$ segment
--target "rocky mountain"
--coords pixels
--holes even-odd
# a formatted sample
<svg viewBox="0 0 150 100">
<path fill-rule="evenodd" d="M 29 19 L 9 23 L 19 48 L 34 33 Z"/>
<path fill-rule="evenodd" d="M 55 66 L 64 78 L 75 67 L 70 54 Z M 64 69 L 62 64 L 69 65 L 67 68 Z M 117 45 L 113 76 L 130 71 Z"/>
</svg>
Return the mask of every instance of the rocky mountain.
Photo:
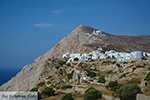
<svg viewBox="0 0 150 100">
<path fill-rule="evenodd" d="M 74 53 L 87 53 L 93 50 L 97 50 L 95 49 L 100 48 L 106 47 L 104 48 L 114 49 L 118 51 L 126 51 L 124 52 L 138 51 L 136 50 L 141 51 L 150 52 L 150 35 L 136 36 L 123 36 L 113 35 L 105 32 L 101 32 L 107 36 L 95 35 L 90 36 L 90 35 L 95 29 L 91 27 L 83 25 L 81 25 L 74 30 L 67 36 L 64 38 L 50 50 L 45 54 L 42 56 L 37 59 L 39 59 L 42 61 L 43 61 L 48 58 L 54 57 L 55 58 L 61 58 L 63 54 L 67 52 Z"/>
<path fill-rule="evenodd" d="M 92 34 L 93 30 L 97 30 L 89 26 L 81 25 L 78 27 L 69 34 L 69 35 L 64 38 L 50 50 L 48 52 L 41 56 L 36 59 L 35 58 L 35 62 L 29 65 L 24 66 L 24 68 L 14 77 L 11 80 L 4 84 L 0 87 L 0 91 L 26 91 L 30 90 L 34 87 L 36 87 L 39 81 L 44 80 L 45 80 L 47 76 L 53 75 L 57 70 L 57 69 L 53 67 L 57 65 L 57 64 L 56 60 L 53 59 L 61 59 L 62 55 L 67 52 L 74 53 L 87 53 L 93 50 L 95 50 L 99 48 L 105 48 L 114 49 L 118 51 L 124 51 L 128 52 L 133 51 L 137 51 L 135 50 L 141 51 L 150 52 L 150 35 L 144 36 L 119 36 L 110 34 L 103 32 L 101 33 L 105 35 L 104 36 L 100 35 L 96 35 Z"/>
</svg>

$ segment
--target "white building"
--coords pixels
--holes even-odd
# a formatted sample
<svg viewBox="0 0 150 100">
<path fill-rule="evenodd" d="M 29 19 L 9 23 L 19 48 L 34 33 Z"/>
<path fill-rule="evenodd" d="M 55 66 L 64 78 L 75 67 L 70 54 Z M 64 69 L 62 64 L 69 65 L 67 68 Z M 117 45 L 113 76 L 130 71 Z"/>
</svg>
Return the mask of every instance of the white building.
<svg viewBox="0 0 150 100">
<path fill-rule="evenodd" d="M 87 61 L 91 58 L 92 59 L 106 59 L 108 57 L 112 58 L 114 57 L 119 61 L 127 61 L 131 58 L 140 58 L 144 56 L 147 54 L 149 57 L 150 55 L 150 53 L 148 53 L 144 54 L 146 53 L 141 51 L 130 52 L 132 53 L 121 52 L 117 52 L 114 50 L 106 51 L 105 54 L 101 53 L 99 52 L 101 51 L 95 50 L 97 51 L 93 51 L 88 54 L 86 53 L 83 54 L 79 53 L 71 54 L 68 52 L 65 54 L 63 54 L 63 58 L 66 57 L 70 57 L 68 61 L 66 62 L 69 63 L 72 61 L 74 61 L 75 58 L 78 58 L 80 62 L 81 61 Z"/>
<path fill-rule="evenodd" d="M 99 30 L 95 31 L 94 29 L 92 33 L 93 35 L 97 35 L 106 36 L 105 34 L 101 34 L 103 33 Z"/>
<path fill-rule="evenodd" d="M 91 78 L 87 76 L 88 77 L 83 77 L 83 80 L 89 80 Z"/>
</svg>

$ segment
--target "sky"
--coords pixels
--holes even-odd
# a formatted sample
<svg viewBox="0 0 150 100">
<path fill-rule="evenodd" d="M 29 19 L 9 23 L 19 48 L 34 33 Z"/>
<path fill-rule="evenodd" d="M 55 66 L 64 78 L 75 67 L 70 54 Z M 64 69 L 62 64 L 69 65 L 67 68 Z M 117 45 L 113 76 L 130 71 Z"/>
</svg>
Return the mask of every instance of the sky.
<svg viewBox="0 0 150 100">
<path fill-rule="evenodd" d="M 60 40 L 66 36 L 77 27 L 82 24 L 90 26 L 105 32 L 117 35 L 133 35 L 131 36 L 140 35 L 150 35 L 150 10 L 149 12 L 150 6 L 150 0 L 0 0 L 0 72 L 7 72 L 6 75 L 8 74 L 7 70 L 15 70 L 15 72 L 11 74 L 14 75 L 19 71 L 20 71 L 23 66 L 33 63 L 36 58 L 45 53 L 58 43 Z M 0 79 L 2 81 L 2 76 L 1 74 Z"/>
</svg>

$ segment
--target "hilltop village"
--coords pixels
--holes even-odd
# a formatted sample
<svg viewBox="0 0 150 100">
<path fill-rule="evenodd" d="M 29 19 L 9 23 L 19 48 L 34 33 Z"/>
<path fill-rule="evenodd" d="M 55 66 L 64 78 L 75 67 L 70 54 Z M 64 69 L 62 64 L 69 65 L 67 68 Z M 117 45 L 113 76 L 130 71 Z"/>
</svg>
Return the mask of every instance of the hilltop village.
<svg viewBox="0 0 150 100">
<path fill-rule="evenodd" d="M 106 51 L 105 51 L 101 48 L 99 48 L 99 50 L 94 51 L 87 53 L 82 53 L 84 54 L 78 53 L 71 54 L 68 52 L 65 54 L 63 54 L 63 58 L 69 58 L 67 62 L 68 63 L 70 63 L 72 61 L 87 61 L 92 59 L 96 60 L 94 59 L 102 59 L 111 58 L 115 58 L 119 61 L 127 61 L 134 58 L 140 58 L 146 56 L 150 56 L 150 53 L 146 53 L 142 51 L 135 51 L 130 53 L 122 52 L 118 52 L 114 50 Z"/>
</svg>

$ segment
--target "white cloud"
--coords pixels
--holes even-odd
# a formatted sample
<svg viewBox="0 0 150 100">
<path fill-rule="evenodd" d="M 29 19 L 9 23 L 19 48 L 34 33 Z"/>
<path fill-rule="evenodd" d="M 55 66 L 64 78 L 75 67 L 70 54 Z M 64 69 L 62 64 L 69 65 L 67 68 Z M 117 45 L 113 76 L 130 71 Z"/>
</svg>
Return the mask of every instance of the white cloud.
<svg viewBox="0 0 150 100">
<path fill-rule="evenodd" d="M 52 10 L 51 13 L 52 15 L 56 16 L 60 15 L 63 11 L 64 10 Z"/>
<path fill-rule="evenodd" d="M 33 26 L 43 28 L 48 28 L 53 27 L 53 25 L 48 23 L 40 23 L 36 24 L 33 24 Z"/>
</svg>

